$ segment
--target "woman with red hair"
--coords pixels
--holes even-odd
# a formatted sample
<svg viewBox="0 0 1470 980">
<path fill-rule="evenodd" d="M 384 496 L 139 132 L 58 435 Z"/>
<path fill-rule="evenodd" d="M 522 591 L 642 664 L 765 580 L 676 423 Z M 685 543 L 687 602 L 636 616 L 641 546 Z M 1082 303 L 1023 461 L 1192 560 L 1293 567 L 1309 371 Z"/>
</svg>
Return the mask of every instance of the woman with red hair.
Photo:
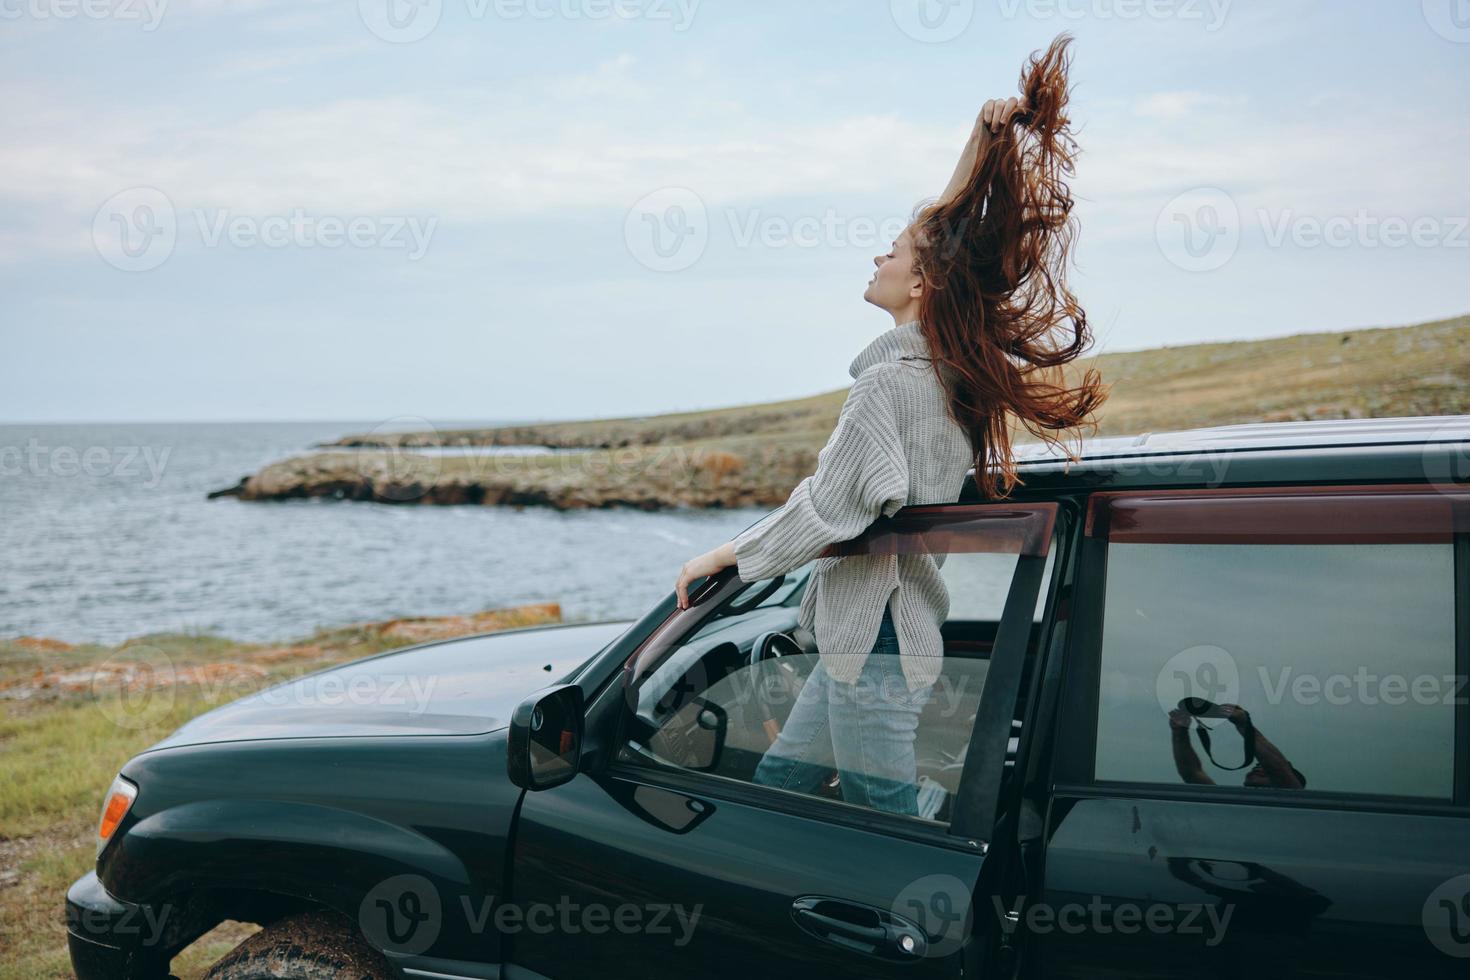
<svg viewBox="0 0 1470 980">
<path fill-rule="evenodd" d="M 1022 69 L 1019 96 L 985 102 L 947 188 L 936 201 L 922 207 L 889 252 L 879 257 L 863 298 L 891 315 L 895 324 L 856 355 L 848 371 L 855 380 L 813 474 L 800 482 L 784 505 L 721 546 L 684 564 L 675 586 L 681 609 L 692 581 L 736 564 L 740 579 L 751 583 L 794 570 L 903 506 L 956 502 L 970 469 L 983 497 L 1002 500 L 1019 481 L 1011 454 L 1011 430 L 1017 423 L 1054 446 L 1057 433 L 1082 427 L 1106 397 L 1099 375 L 1091 368 L 1074 388 L 1059 382 L 1059 367 L 1077 358 L 1091 343 L 1085 314 L 1065 282 L 1069 252 L 1076 230 L 1068 186 L 1077 149 L 1066 113 L 1069 36 L 1062 35 Z M 846 802 L 901 813 L 916 813 L 914 732 L 944 656 L 939 628 L 948 610 L 948 595 L 933 555 L 851 556 L 821 559 L 801 599 L 800 624 L 815 637 L 819 659 L 778 737 L 755 772 L 756 783 L 813 792 L 835 764 Z"/>
</svg>

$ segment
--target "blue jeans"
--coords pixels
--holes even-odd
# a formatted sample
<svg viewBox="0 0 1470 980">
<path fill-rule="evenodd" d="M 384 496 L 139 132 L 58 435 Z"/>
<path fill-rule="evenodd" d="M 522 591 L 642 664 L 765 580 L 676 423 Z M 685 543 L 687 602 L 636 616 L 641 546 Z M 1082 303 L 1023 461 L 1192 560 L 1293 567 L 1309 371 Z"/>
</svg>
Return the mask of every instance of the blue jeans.
<svg viewBox="0 0 1470 980">
<path fill-rule="evenodd" d="M 814 793 L 833 768 L 838 769 L 844 802 L 900 814 L 917 815 L 915 739 L 919 716 L 931 695 L 932 686 L 911 692 L 900 667 L 898 640 L 889 611 L 885 610 L 880 632 L 857 680 L 849 684 L 831 679 L 820 661 L 806 680 L 779 735 L 754 771 L 754 783 L 806 793 Z"/>
</svg>

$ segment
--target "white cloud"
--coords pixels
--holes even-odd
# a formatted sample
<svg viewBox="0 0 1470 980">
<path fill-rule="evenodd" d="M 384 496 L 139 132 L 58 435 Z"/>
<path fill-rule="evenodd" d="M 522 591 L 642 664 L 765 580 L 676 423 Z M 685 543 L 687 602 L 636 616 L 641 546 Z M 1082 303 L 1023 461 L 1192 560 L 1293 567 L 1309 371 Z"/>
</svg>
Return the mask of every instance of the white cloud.
<svg viewBox="0 0 1470 980">
<path fill-rule="evenodd" d="M 213 74 L 217 77 L 228 79 L 240 77 L 277 74 L 376 49 L 378 45 L 369 39 L 363 38 L 358 40 L 322 44 L 258 49 L 235 52 L 224 58 L 214 67 Z"/>
<path fill-rule="evenodd" d="M 727 97 L 717 102 L 703 86 L 669 87 L 662 72 L 623 52 L 577 75 L 525 79 L 519 85 L 300 104 L 224 116 L 207 101 L 154 106 L 94 105 L 30 85 L 12 92 L 0 158 L 0 214 L 51 208 L 49 222 L 11 220 L 5 252 L 91 247 L 85 231 L 99 204 L 126 187 L 151 186 L 163 190 L 177 207 L 271 215 L 298 209 L 339 216 L 422 214 L 447 224 L 577 209 L 623 211 L 655 188 L 690 187 L 712 208 L 783 199 L 806 212 L 882 195 L 889 213 L 901 214 L 944 185 L 968 125 L 932 126 L 890 114 L 833 114 L 822 120 L 773 122 L 758 109 Z M 1303 121 L 1276 110 L 1264 115 L 1239 95 L 1180 90 L 1078 106 L 1083 152 L 1075 184 L 1089 240 L 1147 242 L 1162 204 L 1184 189 L 1217 185 L 1238 198 L 1241 206 L 1333 215 L 1369 208 L 1381 215 L 1444 215 L 1463 195 L 1454 162 L 1470 158 L 1470 133 L 1440 125 L 1426 109 L 1380 114 L 1362 105 L 1355 114 Z M 273 71 L 338 54 L 357 41 L 227 60 L 220 72 Z"/>
<path fill-rule="evenodd" d="M 1137 100 L 1133 108 L 1134 114 L 1144 118 L 1170 121 L 1184 118 L 1201 110 L 1242 104 L 1244 100 L 1239 98 L 1233 99 L 1218 95 L 1191 90 L 1154 93 Z"/>
</svg>

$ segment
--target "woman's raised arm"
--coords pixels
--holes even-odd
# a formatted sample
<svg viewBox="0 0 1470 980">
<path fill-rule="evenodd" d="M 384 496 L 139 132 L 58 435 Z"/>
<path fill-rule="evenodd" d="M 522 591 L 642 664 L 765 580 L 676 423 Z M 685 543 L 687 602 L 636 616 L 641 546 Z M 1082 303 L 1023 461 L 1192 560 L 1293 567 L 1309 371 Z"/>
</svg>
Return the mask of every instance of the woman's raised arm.
<svg viewBox="0 0 1470 980">
<path fill-rule="evenodd" d="M 973 176 L 977 161 L 992 138 L 1003 130 L 1023 107 L 1020 99 L 1013 97 L 1006 99 L 993 99 L 986 102 L 980 112 L 951 178 L 937 202 L 942 205 L 954 201 Z"/>
</svg>

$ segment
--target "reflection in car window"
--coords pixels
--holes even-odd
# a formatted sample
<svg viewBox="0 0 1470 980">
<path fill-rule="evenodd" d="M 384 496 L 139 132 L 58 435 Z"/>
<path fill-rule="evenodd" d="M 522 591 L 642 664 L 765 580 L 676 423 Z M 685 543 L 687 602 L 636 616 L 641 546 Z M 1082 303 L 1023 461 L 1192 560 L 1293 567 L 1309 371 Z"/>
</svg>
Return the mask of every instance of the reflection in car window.
<svg viewBox="0 0 1470 980">
<path fill-rule="evenodd" d="M 943 823 L 949 820 L 989 666 L 991 648 L 1019 558 L 1015 553 L 960 551 L 936 555 L 949 597 L 949 613 L 941 627 L 945 655 L 933 686 L 909 690 L 895 639 L 882 632 L 854 681 L 833 681 L 811 635 L 798 629 L 799 604 L 767 604 L 707 622 L 689 636 L 643 681 L 636 693 L 632 730 L 618 758 L 634 764 L 690 769 L 771 788 Z M 766 584 L 758 583 L 734 598 L 746 601 Z M 863 733 L 860 739 L 833 738 L 838 730 Z M 813 564 L 792 574 L 806 576 Z"/>
<path fill-rule="evenodd" d="M 1452 796 L 1455 711 L 1453 553 L 1451 544 L 1215 544 L 1113 543 L 1108 546 L 1095 777 L 1104 780 L 1380 794 L 1447 799 Z"/>
<path fill-rule="evenodd" d="M 1018 557 L 1012 554 L 966 553 L 946 555 L 941 571 L 951 598 L 950 617 L 956 619 L 984 620 L 998 622 L 1002 614 Z M 1056 552 L 1053 548 L 1048 553 L 1042 576 L 1043 582 L 1050 582 Z M 1032 622 L 1039 622 L 1044 614 L 1046 589 L 1039 592 Z"/>
</svg>

